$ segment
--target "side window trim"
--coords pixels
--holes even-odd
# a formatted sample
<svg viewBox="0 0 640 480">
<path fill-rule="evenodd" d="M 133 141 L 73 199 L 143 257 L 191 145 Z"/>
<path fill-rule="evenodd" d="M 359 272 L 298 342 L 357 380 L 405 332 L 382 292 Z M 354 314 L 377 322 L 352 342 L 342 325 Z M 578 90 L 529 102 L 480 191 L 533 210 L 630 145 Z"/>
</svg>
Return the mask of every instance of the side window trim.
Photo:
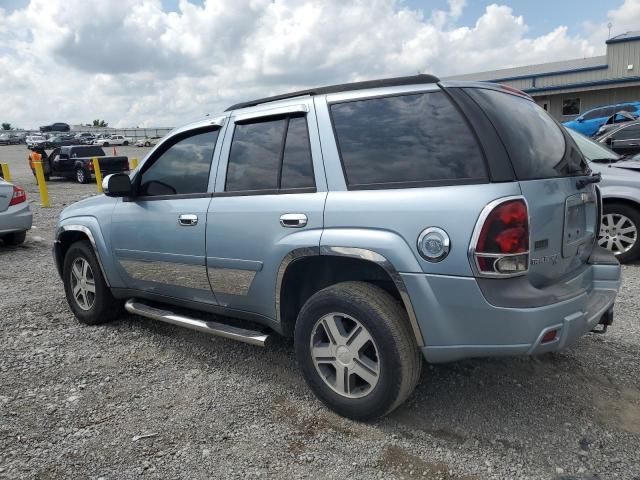
<svg viewBox="0 0 640 480">
<path fill-rule="evenodd" d="M 212 187 L 211 178 L 214 171 L 214 162 L 216 162 L 216 153 L 222 143 L 221 136 L 226 127 L 226 122 L 221 125 L 216 122 L 209 125 L 202 126 L 180 132 L 168 138 L 157 146 L 136 172 L 132 180 L 132 186 L 135 193 L 134 197 L 127 197 L 124 201 L 139 201 L 158 200 L 188 198 L 196 198 L 210 196 L 212 192 L 211 187 Z M 219 131 L 214 148 L 209 169 L 209 177 L 207 183 L 207 192 L 192 194 L 160 195 L 139 195 L 140 182 L 145 171 L 146 171 L 174 145 L 187 138 L 204 133 L 217 131 Z M 215 167 L 217 171 L 217 165 Z"/>
<path fill-rule="evenodd" d="M 295 106 L 273 109 L 257 114 L 238 115 L 233 118 L 233 126 L 225 137 L 226 147 L 224 151 L 225 162 L 219 161 L 219 168 L 224 170 L 224 177 L 222 181 L 222 190 L 215 190 L 214 197 L 266 195 L 305 193 L 315 193 L 319 191 L 316 177 L 314 155 L 311 140 L 310 118 L 308 114 L 309 108 L 305 105 L 295 105 Z M 280 147 L 276 189 L 241 190 L 235 191 L 226 191 L 229 164 L 229 160 L 237 125 L 249 124 L 255 121 L 267 121 L 271 120 L 284 119 L 285 123 L 280 143 Z M 304 117 L 307 132 L 309 151 L 311 158 L 311 171 L 314 187 L 282 188 L 282 175 L 286 143 L 291 118 Z"/>
</svg>

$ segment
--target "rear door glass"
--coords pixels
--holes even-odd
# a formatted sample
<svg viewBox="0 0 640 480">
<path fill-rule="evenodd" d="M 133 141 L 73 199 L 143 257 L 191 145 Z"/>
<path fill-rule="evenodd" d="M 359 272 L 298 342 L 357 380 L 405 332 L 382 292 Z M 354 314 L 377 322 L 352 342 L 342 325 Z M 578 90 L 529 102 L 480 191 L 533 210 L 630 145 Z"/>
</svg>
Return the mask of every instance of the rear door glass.
<svg viewBox="0 0 640 480">
<path fill-rule="evenodd" d="M 552 119 L 546 111 L 530 100 L 513 94 L 482 88 L 469 88 L 465 89 L 487 114 L 496 128 L 506 147 L 519 180 L 525 180 L 583 175 L 588 173 L 588 165 L 572 140 L 568 145 L 560 126 Z"/>
<path fill-rule="evenodd" d="M 422 186 L 467 183 L 479 183 L 488 181 L 488 175 L 481 149 L 468 125 L 460 113 L 443 92 L 429 92 L 335 103 L 330 106 L 333 121 L 347 183 L 350 189 L 418 187 Z"/>
</svg>

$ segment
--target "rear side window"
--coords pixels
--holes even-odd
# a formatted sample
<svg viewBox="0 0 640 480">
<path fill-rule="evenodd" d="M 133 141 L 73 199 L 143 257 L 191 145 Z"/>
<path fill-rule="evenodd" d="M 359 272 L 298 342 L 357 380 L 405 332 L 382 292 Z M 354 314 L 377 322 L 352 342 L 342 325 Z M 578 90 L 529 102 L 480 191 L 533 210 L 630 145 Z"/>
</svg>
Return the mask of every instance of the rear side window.
<svg viewBox="0 0 640 480">
<path fill-rule="evenodd" d="M 509 153 L 517 178 L 523 180 L 560 177 L 587 174 L 588 166 L 573 141 L 567 146 L 561 127 L 541 108 L 533 102 L 519 96 L 490 89 L 474 88 L 465 90 L 472 96 L 493 122 Z"/>
<path fill-rule="evenodd" d="M 230 192 L 251 191 L 285 191 L 295 189 L 315 189 L 311 151 L 306 118 L 302 116 L 270 119 L 247 123 L 236 124 L 228 163 L 225 190 Z"/>
<path fill-rule="evenodd" d="M 423 93 L 363 100 L 333 104 L 330 108 L 348 186 L 352 189 L 367 188 L 395 188 L 464 183 L 478 183 L 487 181 L 487 173 L 480 147 L 462 116 L 442 92 Z"/>
</svg>

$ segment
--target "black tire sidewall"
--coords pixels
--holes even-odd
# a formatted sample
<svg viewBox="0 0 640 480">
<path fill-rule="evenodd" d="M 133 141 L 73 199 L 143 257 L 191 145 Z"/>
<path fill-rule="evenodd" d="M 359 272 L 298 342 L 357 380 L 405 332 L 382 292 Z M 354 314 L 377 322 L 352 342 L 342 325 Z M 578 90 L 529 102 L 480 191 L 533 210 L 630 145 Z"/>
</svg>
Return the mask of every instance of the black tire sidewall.
<svg viewBox="0 0 640 480">
<path fill-rule="evenodd" d="M 91 325 L 101 323 L 106 320 L 102 319 L 109 308 L 108 302 L 110 293 L 102 274 L 99 264 L 91 246 L 87 241 L 80 241 L 71 245 L 65 256 L 63 264 L 63 282 L 67 301 L 73 313 L 80 322 Z M 93 306 L 88 310 L 84 310 L 79 307 L 73 295 L 71 280 L 71 271 L 74 261 L 80 257 L 84 258 L 89 264 L 92 270 L 94 278 L 96 291 L 95 300 Z"/>
<path fill-rule="evenodd" d="M 400 355 L 393 340 L 392 332 L 386 327 L 385 323 L 378 320 L 379 313 L 368 305 L 355 302 L 345 296 L 332 295 L 310 300 L 303 308 L 296 323 L 295 336 L 295 349 L 298 362 L 310 387 L 322 401 L 339 414 L 357 420 L 365 420 L 378 417 L 386 413 L 399 394 L 401 387 L 401 378 L 396 373 L 401 371 Z M 344 313 L 356 319 L 368 330 L 375 342 L 380 360 L 381 369 L 378 382 L 373 391 L 365 397 L 352 399 L 343 397 L 332 390 L 319 375 L 311 358 L 310 345 L 311 335 L 316 322 L 325 315 L 333 312 Z"/>
<path fill-rule="evenodd" d="M 605 203 L 603 210 L 603 214 L 620 214 L 625 216 L 631 220 L 635 225 L 637 232 L 636 242 L 632 249 L 626 252 L 616 255 L 616 258 L 622 263 L 630 262 L 639 258 L 640 256 L 640 239 L 638 236 L 640 233 L 640 211 L 630 206 L 623 203 L 612 202 L 610 203 Z"/>
</svg>

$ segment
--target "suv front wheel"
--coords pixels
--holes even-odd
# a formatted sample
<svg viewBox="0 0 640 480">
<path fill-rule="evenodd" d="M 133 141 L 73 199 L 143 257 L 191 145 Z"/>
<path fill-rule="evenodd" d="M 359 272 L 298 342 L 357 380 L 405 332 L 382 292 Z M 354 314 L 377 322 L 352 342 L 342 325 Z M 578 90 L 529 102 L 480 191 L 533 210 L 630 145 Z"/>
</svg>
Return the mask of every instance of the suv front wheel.
<svg viewBox="0 0 640 480">
<path fill-rule="evenodd" d="M 313 295 L 304 305 L 298 317 L 295 329 L 295 345 L 296 355 L 308 385 L 327 406 L 341 415 L 358 420 L 372 419 L 387 414 L 404 402 L 414 389 L 420 375 L 422 359 L 409 325 L 406 313 L 394 298 L 384 290 L 374 285 L 362 282 L 344 282 L 326 288 Z"/>
<path fill-rule="evenodd" d="M 105 281 L 96 256 L 90 243 L 86 240 L 74 243 L 69 248 L 65 256 L 63 268 L 63 281 L 67 300 L 70 307 L 79 322 L 91 325 L 103 323 L 116 319 L 122 312 L 122 302 L 115 299 Z"/>
</svg>

